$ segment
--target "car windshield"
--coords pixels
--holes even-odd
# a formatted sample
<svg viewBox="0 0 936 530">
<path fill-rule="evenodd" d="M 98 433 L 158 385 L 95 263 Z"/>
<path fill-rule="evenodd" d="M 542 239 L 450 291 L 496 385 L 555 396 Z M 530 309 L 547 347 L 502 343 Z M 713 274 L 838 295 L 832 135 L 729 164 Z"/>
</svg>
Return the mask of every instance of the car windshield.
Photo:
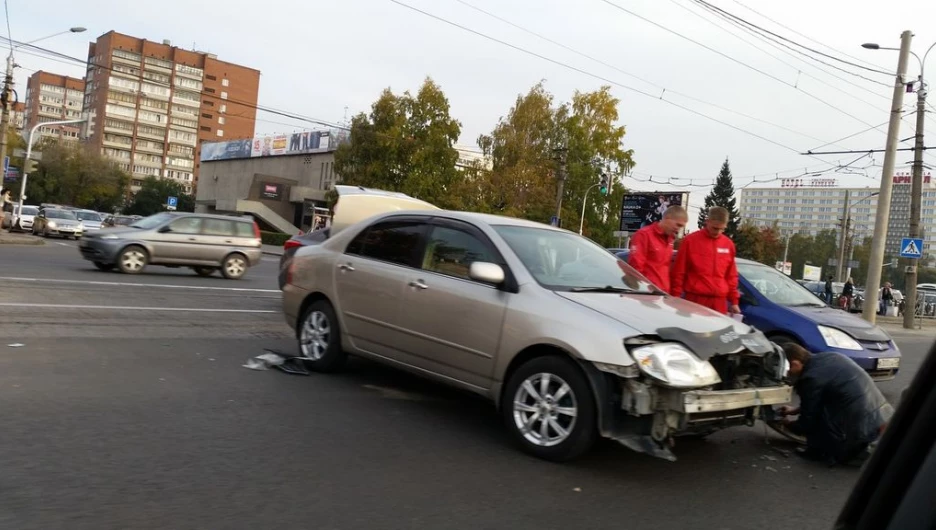
<svg viewBox="0 0 936 530">
<path fill-rule="evenodd" d="M 99 222 L 102 220 L 100 215 L 94 212 L 80 212 L 80 211 L 76 214 L 79 220 L 86 221 L 90 221 Z"/>
<path fill-rule="evenodd" d="M 63 219 L 68 219 L 75 220 L 76 218 L 75 214 L 71 211 L 63 210 L 46 210 L 46 218 Z"/>
<path fill-rule="evenodd" d="M 583 237 L 566 232 L 540 228 L 501 225 L 493 227 L 507 243 L 540 285 L 548 289 L 560 291 L 618 291 L 650 294 L 661 293 L 655 286 L 626 263 L 610 253 L 604 248 Z"/>
<path fill-rule="evenodd" d="M 128 226 L 140 229 L 151 229 L 161 225 L 166 222 L 177 217 L 173 214 L 164 212 L 137 220 Z"/>
<path fill-rule="evenodd" d="M 33 216 L 37 215 L 39 209 L 35 207 L 25 206 L 22 209 L 22 215 L 27 216 Z"/>
<path fill-rule="evenodd" d="M 760 264 L 739 262 L 737 266 L 739 274 L 759 292 L 769 300 L 780 305 L 789 306 L 812 306 L 821 307 L 825 305 L 811 292 L 798 283 L 776 269 Z"/>
</svg>

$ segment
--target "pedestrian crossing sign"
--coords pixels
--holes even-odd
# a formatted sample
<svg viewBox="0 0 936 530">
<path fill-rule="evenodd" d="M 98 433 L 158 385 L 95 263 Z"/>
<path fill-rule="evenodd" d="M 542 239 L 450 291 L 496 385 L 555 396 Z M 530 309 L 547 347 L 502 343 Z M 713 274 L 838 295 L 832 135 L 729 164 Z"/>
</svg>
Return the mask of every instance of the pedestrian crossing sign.
<svg viewBox="0 0 936 530">
<path fill-rule="evenodd" d="M 900 257 L 905 258 L 915 258 L 917 259 L 922 257 L 923 242 L 923 238 L 902 238 L 900 249 Z"/>
</svg>

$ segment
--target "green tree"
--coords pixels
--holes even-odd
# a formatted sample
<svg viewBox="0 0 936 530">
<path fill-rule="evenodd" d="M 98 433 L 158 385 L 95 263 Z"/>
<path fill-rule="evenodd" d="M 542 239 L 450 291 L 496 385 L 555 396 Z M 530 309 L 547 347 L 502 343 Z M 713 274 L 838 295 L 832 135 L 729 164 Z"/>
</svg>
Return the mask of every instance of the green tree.
<svg viewBox="0 0 936 530">
<path fill-rule="evenodd" d="M 130 177 L 112 161 L 90 146 L 70 143 L 45 145 L 42 151 L 42 159 L 38 166 L 37 171 L 28 177 L 26 194 L 29 202 L 35 205 L 44 202 L 61 203 L 73 206 L 101 211 L 114 211 L 122 205 Z"/>
<path fill-rule="evenodd" d="M 729 221 L 725 232 L 728 237 L 734 237 L 738 230 L 740 214 L 737 208 L 732 176 L 728 159 L 726 158 L 716 179 L 715 184 L 712 190 L 704 199 L 704 207 L 699 216 L 698 227 L 703 228 L 708 209 L 715 206 L 720 206 L 726 208 L 729 212 Z"/>
<path fill-rule="evenodd" d="M 123 213 L 130 215 L 150 216 L 166 210 L 168 197 L 178 197 L 177 211 L 193 212 L 195 204 L 194 196 L 185 192 L 184 185 L 171 179 L 162 179 L 151 176 L 144 180 L 139 191 L 135 193 Z"/>
<path fill-rule="evenodd" d="M 585 209 L 584 233 L 599 243 L 610 245 L 619 223 L 618 206 L 625 190 L 620 181 L 624 173 L 633 167 L 632 152 L 621 147 L 626 129 L 616 124 L 619 118 L 617 107 L 619 100 L 612 96 L 608 86 L 592 92 L 576 92 L 569 104 L 554 105 L 554 98 L 540 82 L 526 94 L 519 96 L 506 117 L 501 119 L 491 134 L 480 137 L 478 143 L 494 165 L 491 171 L 478 173 L 475 178 L 469 179 L 473 209 L 546 222 L 556 213 L 557 186 L 556 175 L 563 161 L 566 172 L 562 202 L 561 219 L 565 228 L 576 231 L 580 223 L 584 203 Z M 608 195 L 602 195 L 596 185 L 603 173 L 609 178 Z"/>
<path fill-rule="evenodd" d="M 461 132 L 461 124 L 451 117 L 449 102 L 438 85 L 427 78 L 415 96 L 408 91 L 398 96 L 386 88 L 372 107 L 370 114 L 359 114 L 352 119 L 350 142 L 341 145 L 335 155 L 335 169 L 345 184 L 376 188 L 401 192 L 446 208 L 459 201 L 452 192 L 462 177 L 456 168 L 458 153 L 454 146 Z"/>
<path fill-rule="evenodd" d="M 774 227 L 758 227 L 753 221 L 747 221 L 742 223 L 734 237 L 734 241 L 738 256 L 772 266 L 781 258 L 785 242 L 780 238 L 778 230 Z"/>
<path fill-rule="evenodd" d="M 788 260 L 792 262 L 793 272 L 793 278 L 802 279 L 804 265 L 822 267 L 822 275 L 823 281 L 830 273 L 834 273 L 835 268 L 828 265 L 828 259 L 836 257 L 837 239 L 836 230 L 822 230 L 816 236 L 800 233 L 795 234 L 791 237 L 788 256 Z"/>
</svg>

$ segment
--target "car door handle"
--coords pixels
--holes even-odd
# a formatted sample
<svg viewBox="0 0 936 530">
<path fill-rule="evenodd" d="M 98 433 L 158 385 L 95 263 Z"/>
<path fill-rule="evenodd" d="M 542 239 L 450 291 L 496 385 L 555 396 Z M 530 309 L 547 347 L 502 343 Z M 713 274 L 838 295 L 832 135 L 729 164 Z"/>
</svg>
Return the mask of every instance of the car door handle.
<svg viewBox="0 0 936 530">
<path fill-rule="evenodd" d="M 415 281 L 410 281 L 408 285 L 415 288 L 422 290 L 428 289 L 428 285 L 425 284 L 423 280 L 413 280 Z"/>
<path fill-rule="evenodd" d="M 343 271 L 355 271 L 355 268 L 349 263 L 343 263 L 338 265 L 338 268 Z"/>
<path fill-rule="evenodd" d="M 189 237 L 188 240 L 191 241 L 197 241 L 197 238 L 193 237 Z"/>
<path fill-rule="evenodd" d="M 232 240 L 225 240 L 226 243 L 231 244 L 232 242 Z"/>
</svg>

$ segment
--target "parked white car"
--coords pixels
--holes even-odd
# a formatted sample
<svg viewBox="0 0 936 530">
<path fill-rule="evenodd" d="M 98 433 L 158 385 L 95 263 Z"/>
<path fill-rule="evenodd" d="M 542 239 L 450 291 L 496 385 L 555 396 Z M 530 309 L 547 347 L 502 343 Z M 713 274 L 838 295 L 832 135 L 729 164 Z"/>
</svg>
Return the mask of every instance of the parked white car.
<svg viewBox="0 0 936 530">
<path fill-rule="evenodd" d="M 40 209 L 37 206 L 29 205 L 23 205 L 23 215 L 19 215 L 19 206 L 14 204 L 14 210 L 12 215 L 5 217 L 2 229 L 3 228 L 10 228 L 14 231 L 31 231 L 35 217 Z"/>
</svg>

